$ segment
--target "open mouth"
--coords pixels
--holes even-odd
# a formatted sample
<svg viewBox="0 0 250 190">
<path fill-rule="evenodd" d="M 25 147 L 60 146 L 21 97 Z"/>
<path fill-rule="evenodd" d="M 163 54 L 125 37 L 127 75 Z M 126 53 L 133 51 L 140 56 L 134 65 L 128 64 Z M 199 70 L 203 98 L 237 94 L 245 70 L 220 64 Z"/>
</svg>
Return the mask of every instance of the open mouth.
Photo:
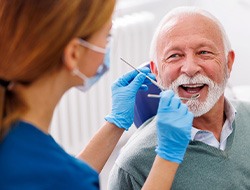
<svg viewBox="0 0 250 190">
<path fill-rule="evenodd" d="M 198 93 L 200 94 L 202 90 L 206 85 L 207 87 L 207 84 L 183 84 L 179 86 L 179 91 L 180 95 L 181 95 L 185 97 L 190 97 L 190 95 L 198 94 Z"/>
</svg>

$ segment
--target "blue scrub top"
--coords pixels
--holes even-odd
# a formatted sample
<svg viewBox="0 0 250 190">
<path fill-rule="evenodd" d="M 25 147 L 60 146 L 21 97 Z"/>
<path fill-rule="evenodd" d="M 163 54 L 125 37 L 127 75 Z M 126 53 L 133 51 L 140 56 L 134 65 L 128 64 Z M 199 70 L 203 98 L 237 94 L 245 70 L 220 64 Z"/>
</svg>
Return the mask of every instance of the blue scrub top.
<svg viewBox="0 0 250 190">
<path fill-rule="evenodd" d="M 55 141 L 50 135 L 44 133 L 34 126 L 24 122 L 18 122 L 12 126 L 10 131 L 0 144 L 0 190 L 62 190 L 95 190 L 99 189 L 99 184 L 98 173 L 85 163 L 66 153 Z"/>
</svg>

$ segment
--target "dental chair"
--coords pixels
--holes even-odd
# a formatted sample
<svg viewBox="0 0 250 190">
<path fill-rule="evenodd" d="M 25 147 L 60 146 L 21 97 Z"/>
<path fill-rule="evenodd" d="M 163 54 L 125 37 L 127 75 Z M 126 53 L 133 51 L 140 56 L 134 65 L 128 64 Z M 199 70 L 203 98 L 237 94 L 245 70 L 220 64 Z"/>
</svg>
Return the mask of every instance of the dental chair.
<svg viewBox="0 0 250 190">
<path fill-rule="evenodd" d="M 146 91 L 139 90 L 136 96 L 134 111 L 134 123 L 137 128 L 141 126 L 144 122 L 153 116 L 156 115 L 158 107 L 159 102 L 159 98 L 151 98 L 146 95 L 151 94 L 158 94 L 162 91 L 159 88 L 152 84 L 151 84 L 149 85 L 148 86 L 148 90 Z M 143 65 L 149 67 L 150 67 L 148 63 L 147 65 Z"/>
</svg>

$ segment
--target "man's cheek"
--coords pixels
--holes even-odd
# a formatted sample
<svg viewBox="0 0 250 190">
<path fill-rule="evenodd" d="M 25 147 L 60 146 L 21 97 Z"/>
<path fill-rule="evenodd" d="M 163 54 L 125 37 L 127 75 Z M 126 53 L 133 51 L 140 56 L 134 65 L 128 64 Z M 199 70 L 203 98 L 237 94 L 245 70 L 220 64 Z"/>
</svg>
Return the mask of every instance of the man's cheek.
<svg viewBox="0 0 250 190">
<path fill-rule="evenodd" d="M 165 85 L 163 86 L 169 87 L 172 83 L 174 80 L 171 75 L 170 75 L 166 73 L 164 74 L 160 77 L 159 77 L 162 83 L 162 85 Z"/>
</svg>

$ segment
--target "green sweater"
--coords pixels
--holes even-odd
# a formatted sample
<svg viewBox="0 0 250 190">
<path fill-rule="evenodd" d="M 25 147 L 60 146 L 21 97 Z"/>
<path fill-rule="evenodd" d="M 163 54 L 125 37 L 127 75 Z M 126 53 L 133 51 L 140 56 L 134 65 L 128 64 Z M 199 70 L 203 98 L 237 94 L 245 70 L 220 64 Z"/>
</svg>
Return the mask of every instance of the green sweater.
<svg viewBox="0 0 250 190">
<path fill-rule="evenodd" d="M 226 149 L 223 151 L 198 141 L 191 141 L 186 152 L 184 160 L 178 169 L 172 188 L 178 190 L 206 190 L 211 189 L 216 190 L 233 189 L 250 189 L 250 103 L 242 102 L 232 102 L 237 110 L 236 118 L 233 124 L 233 133 L 228 137 Z M 156 132 L 155 121 L 154 119 L 150 119 L 132 136 L 121 152 L 110 174 L 108 186 L 108 190 L 139 190 L 143 185 L 149 173 L 156 155 L 155 151 L 156 143 Z"/>
</svg>

